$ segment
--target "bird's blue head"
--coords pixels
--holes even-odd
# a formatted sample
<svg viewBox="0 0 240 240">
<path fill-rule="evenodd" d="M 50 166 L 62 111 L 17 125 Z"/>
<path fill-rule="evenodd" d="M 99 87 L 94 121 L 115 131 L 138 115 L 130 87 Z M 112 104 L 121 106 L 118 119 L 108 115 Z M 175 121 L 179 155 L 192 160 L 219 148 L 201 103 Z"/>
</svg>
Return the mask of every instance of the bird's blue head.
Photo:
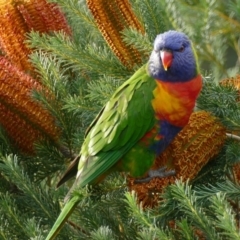
<svg viewBox="0 0 240 240">
<path fill-rule="evenodd" d="M 151 54 L 149 61 L 148 67 L 149 73 L 153 78 L 158 79 L 163 81 L 174 82 L 185 82 L 190 80 L 197 76 L 198 72 L 198 68 L 196 56 L 193 49 L 190 41 L 187 36 L 183 33 L 171 30 L 157 36 L 154 43 L 154 48 Z"/>
</svg>

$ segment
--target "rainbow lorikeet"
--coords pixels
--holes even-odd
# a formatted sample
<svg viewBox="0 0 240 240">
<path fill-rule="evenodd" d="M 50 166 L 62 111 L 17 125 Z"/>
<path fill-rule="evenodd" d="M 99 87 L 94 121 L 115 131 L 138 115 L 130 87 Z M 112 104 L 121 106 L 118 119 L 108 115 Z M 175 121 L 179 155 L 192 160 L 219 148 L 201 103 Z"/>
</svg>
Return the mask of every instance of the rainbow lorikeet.
<svg viewBox="0 0 240 240">
<path fill-rule="evenodd" d="M 154 43 L 154 47 L 148 63 L 142 67 L 129 79 L 118 88 L 90 126 L 87 133 L 80 152 L 79 159 L 78 170 L 74 186 L 83 187 L 88 184 L 95 184 L 105 176 L 111 170 L 116 170 L 128 172 L 132 177 L 140 177 L 149 172 L 148 180 L 154 177 L 162 177 L 174 174 L 174 171 L 167 171 L 163 168 L 158 171 L 149 171 L 156 158 L 169 144 L 178 133 L 187 123 L 195 105 L 196 100 L 202 86 L 202 78 L 199 72 L 196 56 L 190 41 L 185 34 L 172 30 L 157 36 Z M 78 196 L 73 196 L 65 205 L 48 236 L 47 240 L 52 239 L 56 236 L 69 216 L 80 200 Z"/>
</svg>

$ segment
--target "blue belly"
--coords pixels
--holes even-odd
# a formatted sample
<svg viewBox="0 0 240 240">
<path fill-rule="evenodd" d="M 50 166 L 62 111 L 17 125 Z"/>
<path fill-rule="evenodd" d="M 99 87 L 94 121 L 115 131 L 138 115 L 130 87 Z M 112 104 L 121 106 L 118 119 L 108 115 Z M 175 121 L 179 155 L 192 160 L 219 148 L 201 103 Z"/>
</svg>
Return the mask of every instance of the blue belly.
<svg viewBox="0 0 240 240">
<path fill-rule="evenodd" d="M 155 151 L 156 155 L 159 156 L 173 140 L 176 135 L 183 129 L 180 127 L 175 126 L 166 121 L 161 120 L 160 123 L 160 131 L 158 134 L 163 137 L 158 141 L 154 141 L 152 145 L 150 147 L 151 150 Z"/>
</svg>

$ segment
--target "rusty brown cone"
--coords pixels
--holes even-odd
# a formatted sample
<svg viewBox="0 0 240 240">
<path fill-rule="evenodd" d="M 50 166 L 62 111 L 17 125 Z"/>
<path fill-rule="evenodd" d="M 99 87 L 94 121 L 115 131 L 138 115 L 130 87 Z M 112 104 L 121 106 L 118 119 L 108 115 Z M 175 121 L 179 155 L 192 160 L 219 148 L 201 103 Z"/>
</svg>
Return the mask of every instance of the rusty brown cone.
<svg viewBox="0 0 240 240">
<path fill-rule="evenodd" d="M 240 75 L 237 75 L 234 77 L 223 79 L 220 83 L 220 85 L 226 86 L 230 86 L 236 88 L 236 90 L 240 91 Z"/>
<path fill-rule="evenodd" d="M 44 139 L 46 137 L 56 142 L 60 134 L 60 130 L 56 127 L 55 120 L 47 110 L 43 108 L 43 106 L 32 99 L 31 94 L 32 90 L 43 90 L 42 86 L 38 82 L 28 75 L 21 71 L 4 57 L 0 57 L 0 114 L 1 112 L 0 125 L 4 128 L 14 144 L 24 152 L 27 153 L 33 153 L 34 149 L 33 144 L 38 140 Z"/>
<path fill-rule="evenodd" d="M 118 58 L 122 63 L 124 65 L 130 68 L 137 63 L 141 63 L 141 53 L 132 46 L 127 44 L 123 41 L 122 32 L 124 28 L 129 27 L 133 28 L 144 34 L 144 28 L 137 18 L 133 11 L 131 6 L 129 0 L 112 0 L 110 5 L 108 0 L 87 0 L 87 5 L 93 16 L 97 26 L 99 30 L 108 44 L 111 49 Z"/>
<path fill-rule="evenodd" d="M 71 32 L 70 28 L 67 23 L 64 15 L 56 4 L 50 3 L 45 0 L 0 0 L 0 49 L 4 55 L 14 64 L 20 69 L 26 72 L 32 72 L 33 68 L 29 60 L 29 55 L 31 51 L 26 44 L 27 34 L 28 33 L 33 30 L 42 33 L 47 33 L 53 31 L 63 31 L 67 34 L 70 34 Z"/>
<path fill-rule="evenodd" d="M 192 114 L 189 121 L 188 125 L 176 136 L 174 140 L 169 146 L 156 160 L 153 169 L 156 169 L 162 166 L 166 166 L 170 169 L 176 169 L 176 175 L 163 178 L 155 178 L 147 183 L 134 183 L 135 178 L 129 178 L 128 185 L 130 191 L 135 191 L 139 200 L 143 207 L 153 207 L 157 205 L 160 199 L 160 194 L 166 186 L 181 178 L 185 181 L 188 179 L 194 179 L 203 166 L 215 156 L 221 149 L 224 143 L 226 136 L 226 131 L 222 124 L 213 116 L 209 113 L 204 111 L 200 111 Z"/>
<path fill-rule="evenodd" d="M 61 30 L 70 36 L 71 32 L 64 15 L 55 3 L 50 3 L 46 0 L 0 0 L 0 49 L 1 53 L 0 62 L 0 124 L 6 132 L 15 146 L 23 152 L 29 154 L 34 154 L 34 143 L 39 140 L 45 139 L 49 139 L 56 142 L 60 135 L 60 131 L 56 124 L 54 117 L 40 104 L 33 100 L 32 95 L 32 90 L 40 90 L 47 93 L 49 91 L 40 84 L 39 79 L 35 78 L 34 69 L 29 60 L 29 55 L 32 50 L 26 45 L 27 33 L 33 30 L 42 33 Z"/>
</svg>

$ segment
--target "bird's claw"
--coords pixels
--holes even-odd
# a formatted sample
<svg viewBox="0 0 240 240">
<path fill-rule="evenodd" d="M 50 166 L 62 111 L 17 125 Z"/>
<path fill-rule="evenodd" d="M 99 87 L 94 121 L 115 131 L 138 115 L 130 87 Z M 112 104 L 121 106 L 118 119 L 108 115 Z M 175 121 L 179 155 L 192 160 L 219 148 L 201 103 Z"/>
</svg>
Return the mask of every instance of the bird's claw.
<svg viewBox="0 0 240 240">
<path fill-rule="evenodd" d="M 134 183 L 146 183 L 153 179 L 154 178 L 162 178 L 175 175 L 176 173 L 176 171 L 174 170 L 164 171 L 168 168 L 166 167 L 161 167 L 161 168 L 154 170 L 149 170 L 148 175 L 148 177 L 142 179 L 138 179 L 134 180 Z"/>
</svg>

